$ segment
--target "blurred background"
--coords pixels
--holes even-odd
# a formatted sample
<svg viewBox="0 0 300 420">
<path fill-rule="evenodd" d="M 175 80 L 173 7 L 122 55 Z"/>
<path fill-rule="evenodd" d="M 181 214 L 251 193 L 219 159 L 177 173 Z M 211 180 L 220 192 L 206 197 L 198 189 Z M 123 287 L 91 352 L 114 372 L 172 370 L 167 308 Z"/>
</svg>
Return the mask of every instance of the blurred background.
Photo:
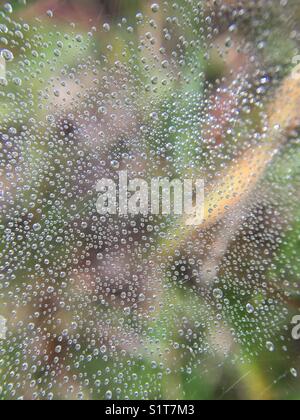
<svg viewBox="0 0 300 420">
<path fill-rule="evenodd" d="M 7 322 L 6 339 L 0 339 L 0 399 L 298 399 L 300 395 L 299 356 L 300 342 L 292 338 L 292 318 L 300 312 L 300 209 L 300 147 L 298 126 L 292 122 L 276 143 L 273 128 L 297 111 L 287 108 L 300 89 L 295 83 L 278 94 L 299 59 L 300 6 L 298 1 L 284 0 L 182 0 L 173 2 L 138 0 L 16 0 L 9 3 L 1 1 L 0 14 L 1 55 L 6 65 L 6 76 L 0 78 L 0 314 Z M 109 217 L 97 215 L 95 183 L 102 178 L 118 179 L 118 171 L 127 169 L 131 178 L 139 177 L 148 180 L 155 176 L 174 178 L 205 178 L 208 204 L 207 219 L 201 226 L 189 230 L 181 218 L 170 216 Z"/>
</svg>

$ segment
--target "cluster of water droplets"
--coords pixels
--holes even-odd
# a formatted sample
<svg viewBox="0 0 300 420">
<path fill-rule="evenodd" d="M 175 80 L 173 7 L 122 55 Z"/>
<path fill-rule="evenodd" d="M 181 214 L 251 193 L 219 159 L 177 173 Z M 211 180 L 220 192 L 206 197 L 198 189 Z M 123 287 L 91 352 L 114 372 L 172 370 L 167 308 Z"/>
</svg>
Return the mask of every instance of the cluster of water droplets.
<svg viewBox="0 0 300 420">
<path fill-rule="evenodd" d="M 0 315 L 7 320 L 5 339 L 0 336 L 0 396 L 5 399 L 100 398 L 185 398 L 198 396 L 193 381 L 206 375 L 215 367 L 248 365 L 255 358 L 262 360 L 271 372 L 273 352 L 288 362 L 290 377 L 298 377 L 292 358 L 296 343 L 292 340 L 290 321 L 299 300 L 299 169 L 299 139 L 296 131 L 277 149 L 262 178 L 242 191 L 237 186 L 250 179 L 258 169 L 255 150 L 267 141 L 268 121 L 267 105 L 280 82 L 290 69 L 288 58 L 269 53 L 277 30 L 284 27 L 288 46 L 293 53 L 299 39 L 288 8 L 278 1 L 245 2 L 180 0 L 172 2 L 147 3 L 129 18 L 106 19 L 86 29 L 79 23 L 59 24 L 52 9 L 34 18 L 24 18 L 27 8 L 14 10 L 8 3 L 0 11 L 1 56 L 6 66 L 6 73 L 0 77 Z M 98 214 L 96 184 L 102 177 L 117 181 L 119 170 L 127 170 L 129 178 L 205 178 L 209 208 L 206 222 L 189 230 L 182 217 L 155 215 L 123 216 Z M 242 166 L 228 190 L 221 190 L 219 183 L 239 160 L 252 150 L 252 171 L 244 173 Z M 229 196 L 232 200 L 230 208 L 215 205 Z"/>
</svg>

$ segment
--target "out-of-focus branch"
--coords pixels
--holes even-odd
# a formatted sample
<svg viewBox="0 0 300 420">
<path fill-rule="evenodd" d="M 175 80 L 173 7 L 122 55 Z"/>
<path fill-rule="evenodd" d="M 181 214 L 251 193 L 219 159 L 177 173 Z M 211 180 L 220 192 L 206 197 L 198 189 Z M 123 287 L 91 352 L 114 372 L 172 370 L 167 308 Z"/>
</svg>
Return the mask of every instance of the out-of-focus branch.
<svg viewBox="0 0 300 420">
<path fill-rule="evenodd" d="M 168 235 L 168 239 L 164 240 L 160 246 L 161 255 L 167 256 L 172 255 L 174 251 L 180 247 L 180 244 L 192 237 L 200 229 L 205 229 L 222 219 L 227 215 L 235 211 L 236 207 L 245 204 L 250 198 L 258 183 L 262 178 L 277 152 L 285 143 L 289 131 L 294 129 L 299 125 L 300 119 L 299 113 L 300 103 L 300 64 L 292 72 L 283 82 L 269 108 L 269 127 L 265 137 L 265 141 L 252 149 L 244 153 L 242 157 L 233 162 L 231 166 L 225 171 L 221 175 L 207 190 L 204 206 L 204 221 L 198 216 L 183 218 L 179 227 Z"/>
</svg>

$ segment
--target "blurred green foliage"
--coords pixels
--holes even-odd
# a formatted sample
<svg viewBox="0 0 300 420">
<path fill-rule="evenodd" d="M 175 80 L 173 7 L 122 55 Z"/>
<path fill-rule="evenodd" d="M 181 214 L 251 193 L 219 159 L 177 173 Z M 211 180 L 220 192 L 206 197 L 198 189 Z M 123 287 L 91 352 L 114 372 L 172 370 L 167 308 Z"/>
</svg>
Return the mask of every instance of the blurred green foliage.
<svg viewBox="0 0 300 420">
<path fill-rule="evenodd" d="M 224 309 L 227 319 L 221 321 L 238 336 L 244 335 L 248 345 L 244 348 L 237 344 L 233 350 L 235 357 L 220 355 L 205 356 L 205 351 L 210 337 L 205 325 L 210 323 L 202 309 L 204 296 L 195 297 L 192 289 L 184 288 L 184 281 L 173 282 L 166 278 L 164 299 L 173 305 L 172 310 L 162 311 L 155 321 L 149 321 L 147 335 L 152 338 L 152 343 L 147 343 L 148 353 L 133 357 L 129 362 L 127 356 L 104 355 L 90 357 L 88 341 L 85 332 L 89 322 L 88 316 L 81 325 L 80 356 L 63 362 L 90 384 L 82 391 L 85 398 L 105 398 L 108 390 L 118 387 L 119 373 L 125 374 L 129 398 L 225 399 L 281 398 L 286 399 L 299 399 L 300 391 L 299 380 L 292 377 L 290 371 L 291 367 L 300 369 L 298 343 L 291 343 L 290 330 L 286 329 L 286 337 L 282 337 L 282 342 L 290 342 L 292 349 L 287 357 L 282 349 L 277 347 L 275 352 L 264 351 L 266 336 L 264 325 L 278 315 L 283 325 L 287 323 L 286 314 L 277 314 L 278 307 L 253 323 L 246 317 L 245 308 L 254 290 L 249 287 L 249 295 L 239 297 L 239 283 L 235 280 L 227 287 L 224 279 L 225 299 L 230 310 Z M 193 77 L 188 66 L 184 66 L 184 78 L 190 78 L 191 82 L 178 87 L 175 80 L 173 86 L 165 87 L 160 83 L 156 95 L 160 115 L 168 109 L 168 119 L 159 121 L 158 128 L 164 139 L 164 133 L 169 133 L 168 142 L 173 146 L 168 153 L 172 156 L 172 174 L 184 174 L 187 162 L 193 159 L 199 166 L 205 164 L 202 158 L 206 146 L 199 146 L 200 128 L 194 132 L 195 144 L 190 145 L 191 130 L 195 130 L 195 126 L 187 125 L 182 110 L 189 114 L 190 121 L 199 113 L 197 103 L 203 94 L 203 82 Z M 289 282 L 291 305 L 296 313 L 299 306 L 300 240 L 300 213 L 293 216 L 293 221 L 277 258 L 278 264 L 268 272 L 269 281 L 278 276 L 283 281 Z M 96 39 L 99 55 L 106 53 L 107 39 L 112 43 L 114 53 L 119 53 L 132 38 L 131 34 L 124 35 L 116 23 L 121 16 L 129 16 L 128 22 L 134 19 L 136 12 L 145 8 L 144 0 L 113 2 L 109 5 L 102 1 L 84 1 L 86 6 L 108 11 L 115 22 L 107 38 Z M 270 170 L 270 179 L 289 188 L 291 181 L 299 183 L 299 146 L 295 143 L 276 162 Z M 223 63 L 205 59 L 202 50 L 190 48 L 186 52 L 185 61 L 193 63 L 194 71 L 205 74 L 204 80 L 210 83 L 222 78 L 227 70 Z M 282 38 L 279 28 L 276 37 L 271 29 L 269 42 L 264 51 L 266 63 L 285 68 L 293 51 L 293 43 Z M 43 21 L 43 32 L 38 32 L 45 40 L 48 36 L 49 48 L 42 48 L 44 63 L 53 61 L 53 46 L 65 35 L 74 36 L 74 30 L 64 22 L 56 18 L 54 13 L 54 20 Z M 22 88 L 25 92 L 28 86 L 34 89 L 36 99 L 43 84 L 43 79 L 52 77 L 51 65 L 41 67 L 41 59 L 31 59 L 32 78 L 23 83 Z M 63 159 L 59 149 L 50 153 L 52 162 L 40 162 L 41 156 L 49 147 L 48 133 L 44 132 L 46 141 L 37 148 L 23 150 L 24 156 L 34 166 L 49 165 L 59 158 Z M 131 69 L 134 78 L 141 81 L 164 76 L 153 72 L 144 77 L 141 54 L 137 51 L 135 56 L 129 50 L 123 59 Z M 79 61 L 86 55 L 96 52 L 78 47 L 55 57 L 57 68 L 61 68 L 66 64 L 76 67 Z M 192 338 L 180 335 L 178 321 L 185 317 L 191 328 L 196 322 L 204 348 L 200 349 Z M 65 242 L 48 249 L 47 257 L 52 264 L 68 259 L 71 245 Z M 30 210 L 42 225 L 52 218 L 52 223 L 63 226 L 66 221 L 63 200 L 54 213 L 51 207 L 44 220 L 39 220 L 34 208 Z M 16 352 L 8 343 L 1 361 L 0 369 L 5 373 L 21 356 L 21 352 Z M 8 98 L 1 98 L 0 123 L 12 113 L 13 102 Z M 166 353 L 169 360 L 169 375 L 162 380 L 159 353 Z M 36 119 L 45 119 L 38 101 L 23 111 L 29 115 L 34 115 Z M 27 0 L 28 8 L 32 6 L 33 22 L 26 37 L 31 38 L 37 36 L 34 27 L 34 6 L 37 2 Z M 41 191 L 49 196 L 58 192 L 50 182 L 39 186 Z M 122 318 L 122 310 L 116 307 L 110 321 L 118 327 Z M 34 271 L 37 258 L 33 255 L 26 259 L 26 271 Z M 0 241 L 0 251 L 10 252 L 10 244 L 4 234 Z M 26 289 L 23 277 L 25 269 L 20 269 L 16 274 L 20 290 Z M 163 140 L 153 138 L 150 133 L 146 137 L 148 150 L 155 149 L 155 142 Z M 169 132 L 174 120 L 181 126 L 180 134 Z M 14 0 L 12 4 L 16 12 L 22 14 L 23 7 L 20 1 Z M 24 193 L 22 207 L 28 207 L 31 199 L 29 191 Z M 130 330 L 135 321 L 129 317 L 120 327 Z M 141 104 L 152 97 L 154 92 L 150 91 L 136 101 Z M 186 36 L 192 38 L 199 25 L 194 22 Z M 178 348 L 170 348 L 170 336 L 178 338 Z M 35 373 L 36 380 L 43 378 L 44 371 L 42 365 Z M 140 113 L 139 117 L 143 125 L 149 123 L 149 116 Z M 254 111 L 247 117 L 255 127 L 257 116 Z M 17 96 L 18 87 L 10 83 L 7 89 Z M 106 307 L 100 308 L 95 306 L 95 313 L 105 315 Z M 267 296 L 255 296 L 256 301 L 266 302 Z M 7 378 L 0 380 L 0 389 L 7 386 Z M 22 55 L 17 46 L 13 52 L 17 58 Z M 30 183 L 36 186 L 37 180 L 33 174 Z M 81 44 L 89 46 L 88 35 Z M 77 157 L 67 156 L 75 165 Z M 275 330 L 270 340 L 274 340 L 279 332 Z M 111 64 L 116 56 L 108 54 Z M 101 372 L 105 372 L 106 381 L 102 381 Z M 175 107 L 172 91 L 177 94 Z M 193 102 L 187 92 L 194 92 Z M 218 309 L 211 307 L 211 317 Z M 190 347 L 190 357 L 183 350 Z M 8 65 L 8 72 L 12 66 L 17 66 L 15 62 Z M 245 272 L 250 262 L 244 261 Z M 85 196 L 79 199 L 84 204 Z M 57 397 L 55 388 L 52 396 Z M 64 5 L 72 4 L 63 0 Z M 290 270 L 285 272 L 288 263 Z M 83 2 L 77 1 L 81 7 Z"/>
</svg>

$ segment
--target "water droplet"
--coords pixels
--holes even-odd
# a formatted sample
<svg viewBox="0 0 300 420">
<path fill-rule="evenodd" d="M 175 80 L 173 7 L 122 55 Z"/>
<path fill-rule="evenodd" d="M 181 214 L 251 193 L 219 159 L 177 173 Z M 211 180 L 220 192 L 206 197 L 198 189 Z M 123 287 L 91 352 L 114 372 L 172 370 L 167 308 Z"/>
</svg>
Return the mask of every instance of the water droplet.
<svg viewBox="0 0 300 420">
<path fill-rule="evenodd" d="M 295 368 L 291 368 L 290 373 L 291 371 L 292 376 L 296 378 L 298 377 L 298 373 L 296 369 Z"/>
<path fill-rule="evenodd" d="M 253 314 L 255 310 L 253 306 L 251 304 L 247 304 L 246 307 L 246 309 L 249 314 Z"/>
<path fill-rule="evenodd" d="M 2 51 L 1 49 L 0 55 L 1 53 L 1 57 L 2 57 L 8 62 L 10 62 L 14 60 L 14 56 L 12 52 L 11 51 L 7 49 L 3 49 Z"/>
<path fill-rule="evenodd" d="M 35 223 L 33 226 L 33 230 L 36 232 L 40 231 L 41 229 L 41 225 L 39 223 Z"/>
<path fill-rule="evenodd" d="M 12 12 L 13 14 L 13 8 L 11 4 L 9 3 L 5 3 L 3 7 L 4 7 L 4 9 L 6 12 L 11 14 Z"/>
<path fill-rule="evenodd" d="M 126 307 L 125 309 L 124 307 L 124 313 L 127 317 L 128 316 L 131 314 L 131 308 L 130 307 Z"/>
<path fill-rule="evenodd" d="M 157 13 L 158 12 L 160 7 L 159 6 L 157 3 L 155 3 L 151 5 L 151 9 L 153 13 Z"/>
<path fill-rule="evenodd" d="M 141 22 L 142 20 L 143 22 L 144 17 L 142 13 L 141 14 L 140 12 L 136 14 L 136 17 L 137 21 Z"/>
<path fill-rule="evenodd" d="M 269 352 L 274 352 L 275 350 L 275 348 L 274 343 L 273 343 L 269 341 L 266 343 L 266 347 Z"/>
<path fill-rule="evenodd" d="M 103 28 L 105 32 L 109 32 L 110 30 L 111 29 L 109 24 L 108 23 L 104 23 L 103 26 Z"/>
<path fill-rule="evenodd" d="M 217 288 L 213 290 L 213 296 L 217 299 L 219 300 L 223 298 L 224 295 L 222 290 L 218 288 Z"/>
<path fill-rule="evenodd" d="M 108 390 L 105 395 L 106 400 L 111 400 L 113 396 L 112 391 Z"/>
<path fill-rule="evenodd" d="M 118 161 L 116 160 L 112 160 L 111 163 L 112 168 L 115 169 L 119 169 L 120 165 Z"/>
</svg>

